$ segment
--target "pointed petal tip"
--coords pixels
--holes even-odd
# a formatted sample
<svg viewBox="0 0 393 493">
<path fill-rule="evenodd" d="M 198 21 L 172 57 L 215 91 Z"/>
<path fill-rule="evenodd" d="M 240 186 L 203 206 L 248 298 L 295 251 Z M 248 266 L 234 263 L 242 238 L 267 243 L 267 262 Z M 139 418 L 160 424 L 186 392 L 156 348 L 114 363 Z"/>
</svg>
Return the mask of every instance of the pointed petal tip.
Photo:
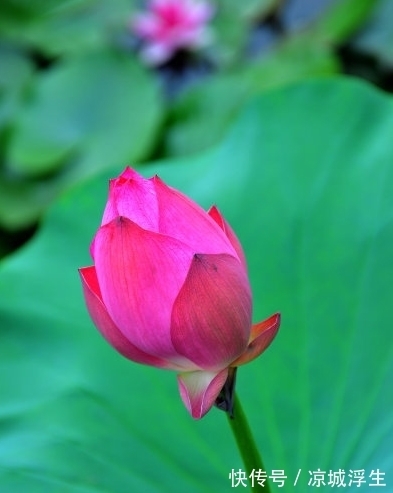
<svg viewBox="0 0 393 493">
<path fill-rule="evenodd" d="M 136 176 L 140 177 L 139 173 L 138 173 L 129 165 L 128 164 L 120 174 L 118 178 L 122 178 L 131 179 L 135 177 Z"/>
<path fill-rule="evenodd" d="M 216 204 L 212 204 L 210 208 L 207 211 L 207 212 L 210 216 L 214 216 L 217 215 L 217 217 L 221 216 L 221 214 Z"/>
<path fill-rule="evenodd" d="M 109 179 L 109 193 L 113 193 L 115 188 L 120 185 L 122 185 L 126 182 L 130 180 L 142 181 L 147 180 L 132 167 L 128 164 L 119 175 L 113 178 Z"/>
<path fill-rule="evenodd" d="M 250 362 L 262 354 L 270 345 L 276 336 L 280 325 L 281 317 L 281 313 L 276 313 L 263 321 L 253 325 L 252 328 L 249 343 L 244 353 L 233 362 L 232 362 L 231 366 L 239 366 Z"/>
<path fill-rule="evenodd" d="M 207 213 L 216 223 L 223 231 L 230 242 L 244 268 L 247 270 L 247 264 L 244 252 L 241 244 L 237 236 L 234 231 L 230 225 L 226 220 L 217 206 L 214 204 L 208 209 Z"/>
<path fill-rule="evenodd" d="M 213 407 L 214 403 L 225 383 L 228 375 L 228 370 L 227 368 L 217 373 L 215 372 L 199 371 L 183 373 L 178 375 L 178 382 L 180 395 L 184 404 L 188 411 L 194 419 L 201 419 Z"/>
</svg>

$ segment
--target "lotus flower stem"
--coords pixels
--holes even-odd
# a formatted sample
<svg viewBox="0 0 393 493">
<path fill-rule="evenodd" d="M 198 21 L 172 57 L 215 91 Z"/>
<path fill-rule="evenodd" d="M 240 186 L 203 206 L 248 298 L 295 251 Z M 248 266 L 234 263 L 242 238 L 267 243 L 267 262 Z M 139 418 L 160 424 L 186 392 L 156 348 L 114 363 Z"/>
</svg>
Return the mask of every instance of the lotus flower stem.
<svg viewBox="0 0 393 493">
<path fill-rule="evenodd" d="M 232 418 L 228 412 L 227 414 L 230 426 L 234 436 L 247 473 L 247 478 L 251 475 L 253 470 L 258 471 L 258 470 L 265 471 L 261 456 L 258 450 L 251 430 L 239 399 L 235 392 L 234 401 L 233 417 Z M 251 490 L 261 490 L 261 486 L 255 481 L 253 487 L 250 479 L 248 483 Z M 270 485 L 266 479 L 262 490 L 266 493 L 271 493 Z"/>
</svg>

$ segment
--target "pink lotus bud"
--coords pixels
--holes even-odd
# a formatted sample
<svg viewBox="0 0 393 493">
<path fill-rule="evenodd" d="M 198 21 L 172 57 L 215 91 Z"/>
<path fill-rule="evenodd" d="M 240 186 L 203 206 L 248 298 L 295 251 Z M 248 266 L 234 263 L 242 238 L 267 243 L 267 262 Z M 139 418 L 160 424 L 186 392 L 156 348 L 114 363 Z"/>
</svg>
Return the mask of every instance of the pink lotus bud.
<svg viewBox="0 0 393 493">
<path fill-rule="evenodd" d="M 226 380 L 229 367 L 247 363 L 259 355 L 270 344 L 278 329 L 280 316 L 276 315 L 257 325 L 251 326 L 252 305 L 251 292 L 242 248 L 235 234 L 215 206 L 206 212 L 184 195 L 168 186 L 157 177 L 146 179 L 130 168 L 126 168 L 119 177 L 110 181 L 109 196 L 100 226 L 91 245 L 94 266 L 81 268 L 80 273 L 87 307 L 93 321 L 107 341 L 125 357 L 139 363 L 178 371 L 180 394 L 187 408 L 194 418 L 200 418 L 212 407 Z"/>
<path fill-rule="evenodd" d="M 136 14 L 131 21 L 131 28 L 145 43 L 141 54 L 146 63 L 153 65 L 157 65 L 167 61 L 179 48 L 194 49 L 203 46 L 209 41 L 210 35 L 209 30 L 206 25 L 213 15 L 213 6 L 206 1 L 202 0 L 151 0 L 149 4 L 149 10 L 145 12 Z"/>
</svg>

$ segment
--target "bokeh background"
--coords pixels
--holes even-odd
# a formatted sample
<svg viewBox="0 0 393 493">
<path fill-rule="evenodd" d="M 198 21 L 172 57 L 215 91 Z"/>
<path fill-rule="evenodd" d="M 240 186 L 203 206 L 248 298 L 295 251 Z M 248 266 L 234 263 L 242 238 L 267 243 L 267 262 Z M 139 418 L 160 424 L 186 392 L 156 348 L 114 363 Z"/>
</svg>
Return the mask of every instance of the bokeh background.
<svg viewBox="0 0 393 493">
<path fill-rule="evenodd" d="M 283 324 L 273 345 L 262 357 L 238 372 L 238 394 L 249 417 L 268 472 L 285 470 L 285 488 L 273 483 L 273 491 L 314 491 L 311 473 L 319 469 L 327 474 L 318 491 L 332 491 L 328 472 L 345 470 L 346 491 L 369 491 L 379 469 L 386 493 L 393 490 L 393 301 L 392 286 L 393 272 L 393 0 L 215 0 L 211 43 L 199 51 L 180 50 L 161 66 L 147 66 L 140 56 L 141 43 L 129 27 L 135 12 L 145 9 L 146 3 L 132 0 L 1 0 L 0 15 L 0 493 L 227 492 L 234 491 L 228 474 L 243 467 L 224 414 L 215 408 L 201 421 L 192 420 L 179 399 L 175 374 L 127 362 L 103 341 L 87 316 L 76 268 L 92 263 L 87 252 L 106 202 L 107 182 L 130 163 L 147 177 L 156 173 L 206 207 L 217 203 L 244 244 L 254 296 L 254 322 L 280 310 Z M 364 473 L 364 484 L 349 483 L 356 470 Z M 293 485 L 300 468 L 299 483 Z"/>
</svg>

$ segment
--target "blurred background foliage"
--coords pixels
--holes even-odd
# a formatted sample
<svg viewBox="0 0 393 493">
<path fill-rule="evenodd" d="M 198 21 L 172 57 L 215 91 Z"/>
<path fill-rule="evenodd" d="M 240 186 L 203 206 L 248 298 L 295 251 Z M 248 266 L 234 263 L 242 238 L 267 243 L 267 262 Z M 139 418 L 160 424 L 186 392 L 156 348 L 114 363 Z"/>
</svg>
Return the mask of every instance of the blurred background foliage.
<svg viewBox="0 0 393 493">
<path fill-rule="evenodd" d="M 215 200 L 233 224 L 245 246 L 256 300 L 256 319 L 282 309 L 284 326 L 276 344 L 260 362 L 245 370 L 241 390 L 254 422 L 270 468 L 284 468 L 293 476 L 298 468 L 381 468 L 393 475 L 391 452 L 392 414 L 391 278 L 392 218 L 393 109 L 390 94 L 393 90 L 393 0 L 216 0 L 212 44 L 196 53 L 178 52 L 166 63 L 154 68 L 145 66 L 139 55 L 140 44 L 129 28 L 131 17 L 146 5 L 140 0 L 1 0 L 0 9 L 0 421 L 4 434 L 0 439 L 0 493 L 164 491 L 229 491 L 228 471 L 242 466 L 232 445 L 221 445 L 227 434 L 221 413 L 214 410 L 197 425 L 186 415 L 175 391 L 174 375 L 133 365 L 122 359 L 101 341 L 87 317 L 75 269 L 90 262 L 87 249 L 104 207 L 108 177 L 117 175 L 127 163 L 137 166 L 146 176 L 156 172 L 207 207 Z M 347 80 L 349 75 L 369 82 Z M 146 427 L 137 424 L 143 414 Z"/>
<path fill-rule="evenodd" d="M 212 23 L 213 43 L 200 53 L 178 53 L 167 63 L 154 69 L 145 68 L 138 55 L 138 44 L 129 27 L 133 14 L 144 7 L 144 2 L 125 0 L 104 1 L 98 0 L 38 1 L 2 0 L 0 11 L 0 252 L 7 253 L 25 240 L 35 229 L 46 208 L 62 190 L 83 179 L 127 162 L 137 164 L 153 159 L 194 153 L 218 142 L 241 107 L 251 96 L 274 87 L 310 77 L 343 72 L 355 73 L 390 91 L 392 67 L 390 14 L 393 2 L 388 0 L 291 0 L 287 1 L 267 0 L 220 0 L 215 3 L 215 15 Z"/>
</svg>

